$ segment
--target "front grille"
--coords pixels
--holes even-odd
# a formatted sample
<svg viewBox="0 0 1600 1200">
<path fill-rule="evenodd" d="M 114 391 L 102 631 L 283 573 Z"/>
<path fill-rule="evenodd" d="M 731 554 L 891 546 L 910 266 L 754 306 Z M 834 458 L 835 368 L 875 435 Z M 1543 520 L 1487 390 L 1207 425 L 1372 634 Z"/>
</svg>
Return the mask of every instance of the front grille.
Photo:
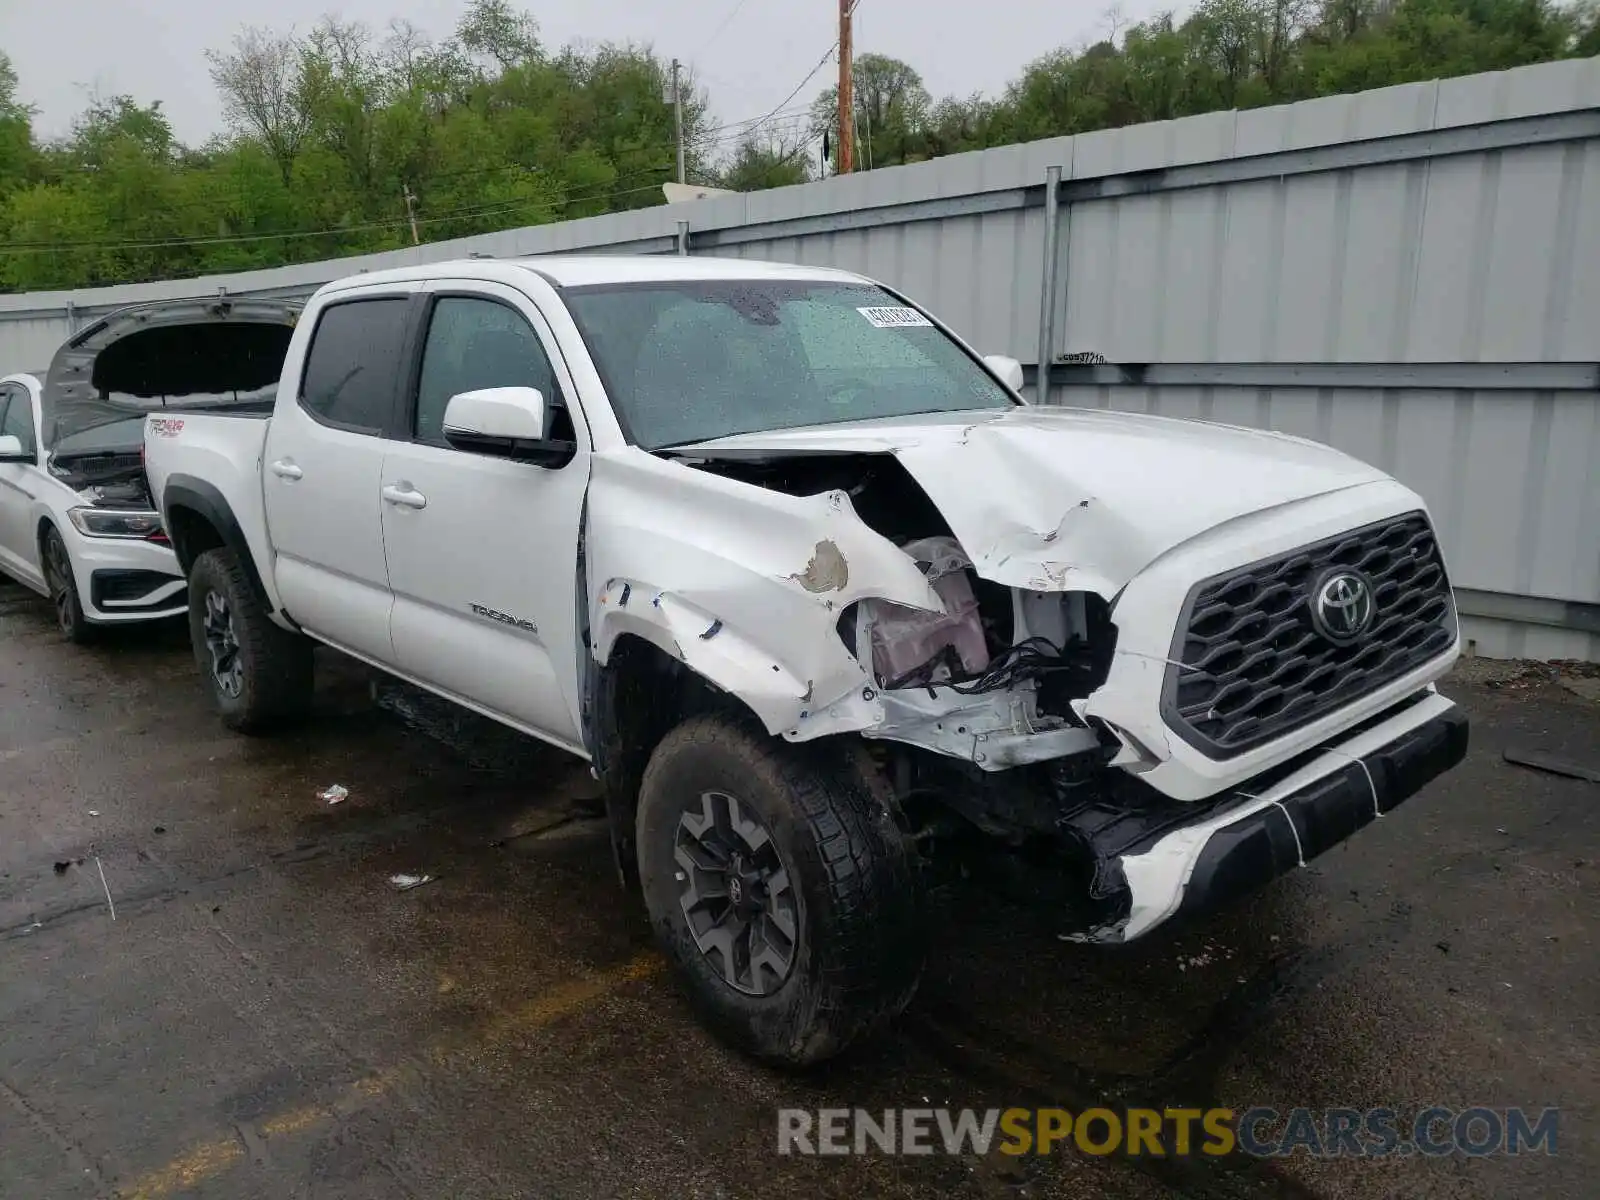
<svg viewBox="0 0 1600 1200">
<path fill-rule="evenodd" d="M 1432 527 L 1421 512 L 1375 524 L 1202 582 L 1192 591 L 1185 606 L 1165 680 L 1163 706 L 1165 721 L 1186 741 L 1212 758 L 1230 758 L 1318 719 L 1404 675 L 1447 650 L 1456 638 L 1456 618 L 1450 589 Z M 1311 620 L 1312 588 L 1333 568 L 1353 569 L 1370 580 L 1375 610 L 1369 629 L 1347 645 L 1338 643 L 1318 631 Z"/>
</svg>

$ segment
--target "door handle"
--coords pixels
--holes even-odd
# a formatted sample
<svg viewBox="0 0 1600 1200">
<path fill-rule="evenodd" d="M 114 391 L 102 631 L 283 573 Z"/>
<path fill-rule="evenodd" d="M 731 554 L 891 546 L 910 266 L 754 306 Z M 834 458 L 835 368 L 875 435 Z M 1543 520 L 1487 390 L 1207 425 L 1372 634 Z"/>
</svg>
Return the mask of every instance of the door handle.
<svg viewBox="0 0 1600 1200">
<path fill-rule="evenodd" d="M 288 480 L 299 480 L 303 475 L 302 469 L 289 460 L 277 460 L 271 464 L 272 471 L 281 478 Z"/>
<path fill-rule="evenodd" d="M 425 508 L 427 503 L 426 497 L 421 493 L 404 485 L 386 485 L 381 490 L 382 499 L 391 504 L 416 509 Z"/>
</svg>

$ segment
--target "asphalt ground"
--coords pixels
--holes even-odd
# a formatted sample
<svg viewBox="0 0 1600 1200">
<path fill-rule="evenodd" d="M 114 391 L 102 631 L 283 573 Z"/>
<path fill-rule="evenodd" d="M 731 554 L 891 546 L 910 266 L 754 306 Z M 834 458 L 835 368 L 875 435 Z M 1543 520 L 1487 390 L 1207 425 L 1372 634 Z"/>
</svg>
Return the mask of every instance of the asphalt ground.
<svg viewBox="0 0 1600 1200">
<path fill-rule="evenodd" d="M 0 585 L 0 1198 L 90 1197 L 845 1197 L 1593 1197 L 1600 1172 L 1600 957 L 1597 952 L 1600 784 L 1505 763 L 1507 746 L 1600 760 L 1600 708 L 1536 668 L 1469 662 L 1444 687 L 1475 720 L 1469 762 L 1348 843 L 1226 913 L 1115 950 L 1064 943 L 1050 919 L 976 892 L 948 897 L 938 912 L 938 951 L 916 1002 L 890 1034 L 859 1055 L 804 1077 L 772 1072 L 724 1050 L 692 1020 L 612 868 L 586 767 L 455 710 L 377 681 L 346 659 L 323 658 L 315 719 L 272 741 L 232 737 L 209 715 L 181 627 L 123 632 L 87 650 L 62 643 L 42 601 Z M 1421 1109 L 1560 1107 L 1557 1152 L 1487 1157 L 1134 1157 L 1059 1148 L 1050 1155 L 779 1156 L 778 1108 L 1195 1106 Z M 435 876 L 411 891 L 389 885 L 400 872 Z M 337 782 L 350 796 L 330 806 L 317 793 Z"/>
</svg>

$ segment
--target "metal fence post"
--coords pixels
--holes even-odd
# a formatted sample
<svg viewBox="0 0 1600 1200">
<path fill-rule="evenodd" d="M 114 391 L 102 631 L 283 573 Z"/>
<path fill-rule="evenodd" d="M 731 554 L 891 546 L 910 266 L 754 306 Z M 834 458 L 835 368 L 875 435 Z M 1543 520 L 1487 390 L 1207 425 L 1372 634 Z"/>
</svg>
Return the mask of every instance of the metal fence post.
<svg viewBox="0 0 1600 1200">
<path fill-rule="evenodd" d="M 1054 357 L 1054 331 L 1056 311 L 1059 223 L 1059 202 L 1062 168 L 1059 164 L 1047 167 L 1045 200 L 1042 275 L 1035 397 L 1036 404 L 1043 405 L 1050 403 L 1051 369 Z"/>
<path fill-rule="evenodd" d="M 689 221 L 681 219 L 677 221 L 676 252 L 679 256 L 689 256 Z"/>
<path fill-rule="evenodd" d="M 76 333 L 78 328 L 76 307 L 74 301 L 68 300 L 65 306 L 66 320 L 67 318 L 69 336 Z"/>
</svg>

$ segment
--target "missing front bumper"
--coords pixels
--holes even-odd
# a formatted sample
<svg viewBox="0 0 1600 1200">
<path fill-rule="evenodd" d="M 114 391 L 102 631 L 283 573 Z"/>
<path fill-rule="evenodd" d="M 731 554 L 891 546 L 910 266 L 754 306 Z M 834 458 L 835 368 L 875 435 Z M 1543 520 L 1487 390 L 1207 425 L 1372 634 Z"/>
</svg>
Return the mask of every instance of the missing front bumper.
<svg viewBox="0 0 1600 1200">
<path fill-rule="evenodd" d="M 1120 848 L 1111 861 L 1123 917 L 1073 937 L 1078 941 L 1125 942 L 1138 938 L 1174 916 L 1211 910 L 1234 902 L 1296 866 L 1304 864 L 1393 809 L 1464 758 L 1468 743 L 1468 722 L 1451 701 L 1433 691 L 1359 733 L 1323 749 L 1293 773 L 1257 790 L 1248 783 L 1236 792 L 1238 803 L 1202 812 L 1193 823 L 1167 828 L 1138 844 Z"/>
</svg>

